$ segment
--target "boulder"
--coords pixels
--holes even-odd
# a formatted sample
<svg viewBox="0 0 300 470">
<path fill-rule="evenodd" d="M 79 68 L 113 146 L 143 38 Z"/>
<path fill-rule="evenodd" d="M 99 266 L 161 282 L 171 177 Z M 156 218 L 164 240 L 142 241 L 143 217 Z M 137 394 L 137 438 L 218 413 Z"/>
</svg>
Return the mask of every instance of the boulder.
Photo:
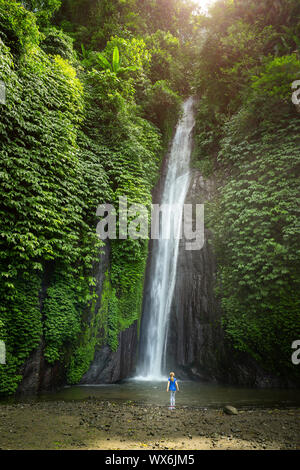
<svg viewBox="0 0 300 470">
<path fill-rule="evenodd" d="M 231 406 L 225 406 L 223 410 L 225 414 L 232 415 L 237 415 L 238 413 L 237 409 L 235 407 Z"/>
</svg>

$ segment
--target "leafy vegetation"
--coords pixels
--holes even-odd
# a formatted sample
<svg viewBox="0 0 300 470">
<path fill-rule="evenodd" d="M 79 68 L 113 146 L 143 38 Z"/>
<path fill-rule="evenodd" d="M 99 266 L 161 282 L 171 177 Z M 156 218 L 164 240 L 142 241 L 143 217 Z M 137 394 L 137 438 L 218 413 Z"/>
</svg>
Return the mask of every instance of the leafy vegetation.
<svg viewBox="0 0 300 470">
<path fill-rule="evenodd" d="M 214 246 L 218 259 L 218 291 L 224 311 L 223 326 L 229 340 L 236 349 L 249 354 L 268 371 L 283 377 L 299 380 L 299 371 L 291 362 L 291 343 L 300 335 L 299 260 L 299 232 L 297 228 L 299 189 L 299 115 L 291 100 L 291 83 L 300 78 L 299 35 L 300 6 L 297 1 L 277 2 L 271 9 L 268 1 L 257 2 L 247 1 L 232 2 L 218 1 L 211 11 L 211 17 L 203 20 L 207 32 L 200 46 L 201 55 L 197 65 L 199 72 L 194 84 L 202 95 L 199 104 L 196 135 L 196 146 L 193 157 L 195 166 L 218 179 L 218 189 L 214 199 L 208 206 L 206 212 L 209 225 L 214 234 Z M 215 47 L 216 39 L 220 47 Z"/>
<path fill-rule="evenodd" d="M 127 195 L 129 204 L 136 203 L 151 204 L 151 191 L 158 177 L 160 162 L 178 112 L 180 99 L 175 85 L 176 49 L 167 51 L 168 62 L 175 61 L 164 82 L 159 82 L 151 59 L 153 46 L 157 57 L 165 54 L 156 41 L 151 47 L 152 30 L 147 31 L 148 45 L 139 34 L 126 33 L 128 26 L 120 29 L 118 20 L 110 16 L 111 9 L 118 11 L 117 2 L 104 2 L 105 16 L 95 14 L 95 21 L 87 20 L 91 30 L 88 35 L 83 34 L 86 19 L 79 17 L 71 24 L 67 15 L 90 10 L 91 2 L 65 2 L 61 9 L 59 0 L 18 2 L 0 0 L 0 78 L 6 85 L 7 102 L 0 105 L 1 161 L 1 338 L 6 344 L 8 361 L 0 370 L 0 394 L 14 393 L 21 379 L 20 368 L 36 347 L 43 344 L 43 355 L 49 364 L 63 364 L 68 383 L 78 382 L 92 361 L 96 347 L 107 343 L 114 352 L 118 348 L 118 333 L 139 319 L 148 240 L 112 240 L 110 265 L 105 278 L 101 302 L 97 298 L 95 271 L 103 244 L 96 235 L 96 209 L 99 204 L 109 202 L 118 206 L 118 196 Z M 160 117 L 159 99 L 164 96 L 164 117 Z M 179 47 L 179 40 L 167 33 L 160 33 L 162 39 L 165 35 Z"/>
</svg>

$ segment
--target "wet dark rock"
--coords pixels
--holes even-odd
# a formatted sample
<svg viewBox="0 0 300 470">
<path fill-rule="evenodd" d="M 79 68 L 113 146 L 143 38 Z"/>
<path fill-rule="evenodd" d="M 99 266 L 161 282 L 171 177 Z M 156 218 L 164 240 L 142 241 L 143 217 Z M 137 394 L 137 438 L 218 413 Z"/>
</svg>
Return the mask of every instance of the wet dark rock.
<svg viewBox="0 0 300 470">
<path fill-rule="evenodd" d="M 23 378 L 17 390 L 17 394 L 21 394 L 30 393 L 34 394 L 42 390 L 53 390 L 65 384 L 65 366 L 57 360 L 53 365 L 48 364 L 43 355 L 44 347 L 44 341 L 42 338 L 37 349 L 32 352 L 19 371 Z"/>
<path fill-rule="evenodd" d="M 82 384 L 89 383 L 93 384 L 102 383 L 113 383 L 127 377 L 132 371 L 135 364 L 137 344 L 137 321 L 131 327 L 119 333 L 119 346 L 116 352 L 111 351 L 108 345 L 105 345 L 100 349 L 95 352 L 95 356 L 89 370 L 83 377 L 81 382 Z M 20 373 L 23 377 L 22 381 L 18 389 L 18 393 L 37 393 L 42 390 L 50 390 L 58 388 L 66 384 L 66 373 L 64 363 L 58 361 L 52 365 L 48 364 L 44 357 L 44 341 L 42 337 L 39 347 L 33 352 L 20 369 Z M 105 273 L 109 266 L 110 249 L 107 243 L 99 257 L 99 263 L 94 267 L 96 280 L 96 290 L 98 297 L 94 313 L 90 312 L 90 316 L 87 321 L 92 321 L 93 316 L 98 312 L 101 305 L 101 295 Z M 51 278 L 52 270 L 50 265 L 48 270 L 46 270 L 40 294 L 40 307 L 42 312 L 43 304 Z"/>
<path fill-rule="evenodd" d="M 43 390 L 53 390 L 66 384 L 66 372 L 64 362 L 57 361 L 53 364 L 49 364 L 44 357 L 44 350 L 45 344 L 42 336 L 39 345 L 31 354 L 22 366 L 19 372 L 22 376 L 22 380 L 18 388 L 17 393 L 37 393 Z M 100 307 L 102 290 L 105 273 L 108 268 L 110 251 L 109 244 L 106 244 L 99 255 L 99 262 L 94 265 L 94 273 L 96 280 L 96 292 L 99 296 L 96 304 L 94 313 L 90 312 L 90 315 L 87 321 L 91 321 L 93 316 L 97 313 Z M 39 300 L 41 315 L 43 310 L 43 306 L 52 277 L 54 267 L 53 263 L 48 263 L 44 272 L 41 289 L 39 295 Z"/>
<path fill-rule="evenodd" d="M 94 359 L 87 373 L 83 377 L 80 383 L 83 384 L 113 383 L 126 378 L 132 371 L 135 364 L 137 345 L 137 322 L 134 322 L 130 327 L 119 334 L 119 346 L 116 352 L 112 352 L 110 348 L 106 345 L 95 353 Z"/>
<path fill-rule="evenodd" d="M 220 346 L 223 342 L 222 331 L 219 322 L 221 311 L 220 306 L 214 294 L 216 271 L 216 262 L 208 241 L 211 237 L 210 233 L 205 229 L 205 244 L 201 250 L 191 251 L 186 250 L 185 239 L 180 240 L 178 257 L 176 281 L 171 311 L 171 316 L 167 351 L 169 367 L 174 367 L 177 375 L 181 377 L 201 379 L 215 379 L 219 360 Z M 193 204 L 201 204 L 209 200 L 213 193 L 214 187 L 214 181 L 204 180 L 199 172 L 194 171 L 185 203 Z"/>
<path fill-rule="evenodd" d="M 170 316 L 170 322 L 167 351 L 167 358 L 168 370 L 174 369 L 178 377 L 212 381 L 254 387 L 291 387 L 296 386 L 282 377 L 273 376 L 265 371 L 247 354 L 234 350 L 226 339 L 221 324 L 222 309 L 219 301 L 215 295 L 217 264 L 211 243 L 213 234 L 205 227 L 205 242 L 203 248 L 199 251 L 187 251 L 185 246 L 186 240 L 180 239 L 175 288 Z M 193 170 L 190 185 L 185 202 L 187 204 L 204 204 L 214 196 L 216 184 L 213 178 L 204 178 L 199 171 Z"/>
</svg>

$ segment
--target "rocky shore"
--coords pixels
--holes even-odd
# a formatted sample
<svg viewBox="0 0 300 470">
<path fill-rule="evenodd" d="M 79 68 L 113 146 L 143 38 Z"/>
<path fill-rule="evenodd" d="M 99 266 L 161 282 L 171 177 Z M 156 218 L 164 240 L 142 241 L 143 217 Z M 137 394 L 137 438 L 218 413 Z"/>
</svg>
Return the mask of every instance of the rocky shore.
<svg viewBox="0 0 300 470">
<path fill-rule="evenodd" d="M 201 409 L 182 407 L 173 410 L 160 406 L 150 406 L 129 402 L 117 402 L 101 401 L 92 398 L 82 401 L 63 401 L 29 402 L 10 404 L 0 404 L 0 449 L 107 449 L 111 450 L 138 449 L 152 450 L 157 449 L 183 450 L 226 449 L 289 449 L 300 449 L 300 409 L 239 409 L 237 415 L 228 415 L 221 409 Z"/>
</svg>

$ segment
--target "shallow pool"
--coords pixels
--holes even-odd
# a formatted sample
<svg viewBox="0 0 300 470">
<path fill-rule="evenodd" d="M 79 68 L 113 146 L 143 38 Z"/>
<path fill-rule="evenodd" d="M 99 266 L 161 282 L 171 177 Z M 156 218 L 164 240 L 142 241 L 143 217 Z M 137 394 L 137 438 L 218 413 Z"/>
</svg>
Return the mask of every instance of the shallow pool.
<svg viewBox="0 0 300 470">
<path fill-rule="evenodd" d="M 199 407 L 218 407 L 228 404 L 238 407 L 277 407 L 300 406 L 300 389 L 253 389 L 241 387 L 237 387 L 206 382 L 184 381 L 178 380 L 180 391 L 176 395 L 176 401 L 177 405 Z M 145 404 L 149 404 L 168 405 L 169 396 L 166 391 L 166 381 L 152 382 L 148 382 L 136 380 L 128 380 L 121 383 L 105 385 L 82 385 L 68 386 L 54 392 L 43 392 L 36 396 L 21 396 L 16 398 L 12 398 L 4 401 L 25 401 L 29 400 L 38 401 L 61 400 L 82 400 L 91 397 L 101 400 L 122 401 L 132 401 Z"/>
</svg>

